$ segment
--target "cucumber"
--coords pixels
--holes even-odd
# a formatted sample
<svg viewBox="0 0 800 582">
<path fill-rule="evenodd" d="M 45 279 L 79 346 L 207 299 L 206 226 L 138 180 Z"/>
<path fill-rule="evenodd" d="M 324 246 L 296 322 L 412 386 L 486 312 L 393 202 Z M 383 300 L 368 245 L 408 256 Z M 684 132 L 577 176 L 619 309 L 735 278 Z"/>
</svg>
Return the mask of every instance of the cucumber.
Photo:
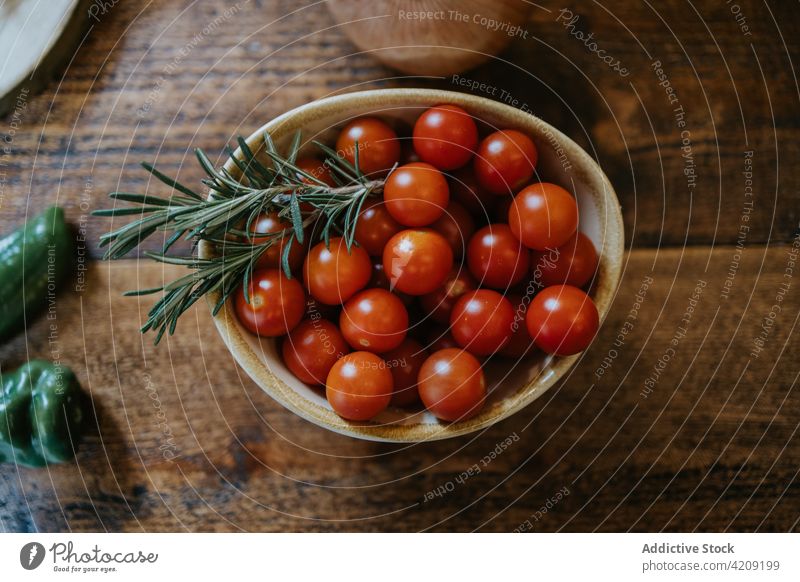
<svg viewBox="0 0 800 582">
<path fill-rule="evenodd" d="M 64 220 L 63 209 L 53 206 L 33 218 L 16 231 L 0 240 L 0 341 L 4 341 L 24 329 L 34 317 L 47 308 L 55 309 L 57 292 L 71 271 L 74 259 L 74 245 L 72 236 Z"/>
</svg>

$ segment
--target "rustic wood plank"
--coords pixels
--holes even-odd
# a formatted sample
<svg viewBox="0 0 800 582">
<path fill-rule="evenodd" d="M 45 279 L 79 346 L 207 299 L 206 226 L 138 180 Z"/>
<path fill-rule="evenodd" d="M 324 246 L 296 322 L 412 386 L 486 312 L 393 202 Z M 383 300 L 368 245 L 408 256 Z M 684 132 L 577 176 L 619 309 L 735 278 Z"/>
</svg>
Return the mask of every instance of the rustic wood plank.
<svg viewBox="0 0 800 582">
<path fill-rule="evenodd" d="M 628 240 L 634 245 L 736 244 L 744 201 L 744 151 L 753 151 L 754 206 L 748 241 L 787 241 L 797 227 L 800 168 L 789 162 L 800 155 L 800 106 L 794 64 L 799 60 L 800 25 L 790 4 L 763 5 L 755 0 L 738 1 L 751 32 L 745 36 L 726 3 L 669 1 L 657 3 L 585 3 L 574 10 L 579 19 L 569 31 L 558 18 L 561 5 L 550 1 L 532 9 L 527 38 L 516 38 L 501 59 L 463 75 L 496 88 L 490 98 L 503 99 L 503 91 L 560 128 L 593 152 L 616 185 L 624 211 Z M 17 122 L 10 116 L 0 122 L 0 135 L 6 148 L 0 167 L 0 233 L 18 224 L 30 213 L 56 201 L 67 206 L 70 219 L 78 222 L 88 210 L 106 206 L 105 193 L 118 188 L 140 192 L 149 187 L 147 176 L 136 164 L 147 160 L 193 184 L 201 177 L 190 153 L 199 145 L 215 155 L 237 134 L 248 134 L 267 119 L 306 102 L 339 91 L 390 86 L 430 86 L 469 91 L 451 79 L 400 78 L 366 54 L 357 53 L 323 8 L 295 2 L 166 0 L 161 2 L 115 4 L 96 24 L 63 77 L 41 95 L 30 97 Z M 658 59 L 685 112 L 697 181 L 693 194 L 689 193 L 674 110 L 650 65 Z M 626 78 L 615 73 L 570 32 L 594 33 L 600 47 L 631 70 Z M 108 227 L 105 221 L 88 221 L 87 232 L 92 241 Z"/>
<path fill-rule="evenodd" d="M 800 504 L 798 418 L 798 335 L 794 333 L 800 311 L 797 280 L 785 277 L 789 246 L 746 246 L 726 298 L 722 296 L 734 257 L 734 248 L 632 251 L 618 296 L 597 340 L 566 380 L 526 410 L 475 437 L 405 447 L 359 441 L 329 433 L 290 414 L 265 395 L 235 365 L 215 331 L 205 307 L 194 309 L 183 318 L 178 334 L 157 348 L 137 333 L 150 301 L 120 297 L 122 290 L 156 284 L 177 272 L 143 260 L 93 265 L 83 291 L 62 293 L 57 306 L 58 352 L 93 395 L 101 430 L 88 438 L 75 463 L 43 470 L 0 468 L 0 525 L 4 530 L 219 531 L 474 530 L 511 531 L 529 519 L 535 530 L 797 530 Z M 31 357 L 52 357 L 45 321 L 39 320 L 21 337 L 0 348 L 3 369 L 10 369 Z M 791 283 L 758 358 L 749 355 L 784 281 Z M 641 393 L 674 336 L 680 338 L 674 354 L 646 399 Z M 484 467 L 480 461 L 511 434 L 520 438 Z M 681 322 L 699 279 L 705 283 L 689 322 Z M 536 521 L 536 512 L 565 487 L 569 492 Z M 455 480 L 477 462 L 482 471 L 460 483 Z M 424 503 L 426 493 L 440 487 L 453 490 Z M 629 319 L 638 294 L 641 303 L 635 320 Z"/>
</svg>

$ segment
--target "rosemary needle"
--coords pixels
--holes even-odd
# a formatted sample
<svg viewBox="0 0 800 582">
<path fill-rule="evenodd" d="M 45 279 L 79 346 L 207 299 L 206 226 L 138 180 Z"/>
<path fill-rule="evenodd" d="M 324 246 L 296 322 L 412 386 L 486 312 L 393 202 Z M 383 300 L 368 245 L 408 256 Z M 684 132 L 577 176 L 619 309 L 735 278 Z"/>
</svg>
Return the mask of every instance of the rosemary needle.
<svg viewBox="0 0 800 582">
<path fill-rule="evenodd" d="M 280 155 L 269 133 L 263 135 L 265 160 L 261 162 L 242 137 L 238 138 L 240 158 L 228 147 L 226 152 L 241 174 L 239 179 L 223 168 L 217 170 L 206 154 L 198 148 L 195 153 L 206 175 L 202 182 L 211 193 L 206 197 L 164 174 L 151 165 L 143 162 L 144 169 L 173 190 L 168 199 L 143 193 L 111 192 L 110 199 L 137 205 L 133 207 L 118 207 L 94 211 L 93 215 L 109 217 L 138 216 L 135 220 L 100 237 L 100 247 L 106 247 L 104 259 L 121 259 L 154 233 L 169 233 L 160 252 L 146 252 L 146 256 L 156 261 L 188 267 L 191 272 L 161 287 L 129 291 L 124 295 L 135 296 L 161 294 L 149 313 L 141 332 L 154 331 L 157 344 L 165 333 L 174 334 L 179 317 L 200 298 L 209 293 L 219 293 L 219 298 L 213 309 L 215 316 L 233 292 L 244 283 L 245 292 L 256 263 L 265 250 L 287 237 L 281 259 L 283 271 L 291 278 L 288 257 L 292 244 L 303 244 L 308 225 L 320 223 L 319 238 L 328 243 L 332 232 L 343 237 L 349 249 L 354 243 L 356 220 L 366 199 L 383 191 L 384 180 L 368 180 L 358 168 L 358 158 L 353 165 L 322 143 L 314 142 L 325 156 L 325 164 L 336 178 L 336 187 L 326 184 L 296 165 L 302 135 L 297 131 L 286 155 Z M 259 242 L 253 242 L 250 226 L 265 211 L 277 212 L 291 227 L 276 233 L 256 233 Z M 170 254 L 171 247 L 180 239 L 193 241 L 193 249 L 201 240 L 213 244 L 216 251 L 211 258 L 200 258 L 191 253 L 185 256 Z"/>
</svg>

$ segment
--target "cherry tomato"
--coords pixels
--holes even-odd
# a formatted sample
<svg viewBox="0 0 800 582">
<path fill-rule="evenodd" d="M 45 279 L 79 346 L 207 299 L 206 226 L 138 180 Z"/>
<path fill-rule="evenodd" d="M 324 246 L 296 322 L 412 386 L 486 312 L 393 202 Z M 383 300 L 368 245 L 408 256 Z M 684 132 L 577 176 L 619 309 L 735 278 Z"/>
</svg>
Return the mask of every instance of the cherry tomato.
<svg viewBox="0 0 800 582">
<path fill-rule="evenodd" d="M 306 173 L 331 187 L 335 187 L 336 183 L 329 167 L 322 161 L 316 158 L 307 157 L 297 159 L 295 165 Z M 317 184 L 303 176 L 302 181 L 311 184 Z"/>
<path fill-rule="evenodd" d="M 509 209 L 508 223 L 515 236 L 528 248 L 541 251 L 562 246 L 574 235 L 578 227 L 578 208 L 575 198 L 568 192 L 555 184 L 545 183 L 537 183 L 527 187 L 517 194 Z"/>
<path fill-rule="evenodd" d="M 534 278 L 538 278 L 539 283 L 544 286 L 567 284 L 577 287 L 583 287 L 591 280 L 597 268 L 598 262 L 598 256 L 594 246 L 590 239 L 581 232 L 578 232 L 563 245 L 555 249 L 549 249 L 545 251 L 532 251 L 531 262 Z"/>
<path fill-rule="evenodd" d="M 497 199 L 493 194 L 484 188 L 478 183 L 474 173 L 471 168 L 464 168 L 454 172 L 449 182 L 450 186 L 451 198 L 463 205 L 468 211 L 480 221 L 486 222 Z"/>
<path fill-rule="evenodd" d="M 301 285 L 296 279 L 288 279 L 280 269 L 264 269 L 253 272 L 248 286 L 249 304 L 246 300 L 243 287 L 235 293 L 235 310 L 242 325 L 251 332 L 264 337 L 274 337 L 283 335 L 289 332 L 302 320 L 305 310 L 305 294 Z"/>
<path fill-rule="evenodd" d="M 444 282 L 453 265 L 453 256 L 451 248 L 444 237 L 435 231 L 424 229 L 403 230 L 391 238 L 384 249 L 383 258 L 384 268 L 390 279 L 392 288 L 410 295 L 422 295 L 432 292 Z"/>
<path fill-rule="evenodd" d="M 413 147 L 413 140 L 406 139 L 401 141 L 401 153 L 399 163 L 403 165 L 416 162 L 420 162 L 422 161 L 416 152 Z"/>
<path fill-rule="evenodd" d="M 446 328 L 435 328 L 429 333 L 428 340 L 428 347 L 431 352 L 435 352 L 443 349 L 452 348 L 456 348 L 460 349 L 460 347 L 453 337 L 451 332 Z"/>
<path fill-rule="evenodd" d="M 507 357 L 518 358 L 530 354 L 535 351 L 533 344 L 526 325 L 526 316 L 529 303 L 528 299 L 521 294 L 507 294 L 506 296 L 514 310 L 514 320 L 512 324 L 512 334 L 510 339 L 506 345 L 500 350 L 500 354 Z"/>
<path fill-rule="evenodd" d="M 511 339 L 514 316 L 514 310 L 510 302 L 500 294 L 495 291 L 483 289 L 465 293 L 456 303 L 451 314 L 451 331 L 455 340 L 463 348 L 475 355 L 482 356 L 490 355 L 501 349 Z"/>
<path fill-rule="evenodd" d="M 393 376 L 383 359 L 369 352 L 360 351 L 345 355 L 334 364 L 327 377 L 326 386 L 326 397 L 334 411 L 343 418 L 356 421 L 368 420 L 382 411 L 389 405 L 393 391 Z"/>
<path fill-rule="evenodd" d="M 383 249 L 390 238 L 404 228 L 391 216 L 384 202 L 373 201 L 365 204 L 357 220 L 355 231 L 355 240 L 372 256 L 382 256 Z"/>
<path fill-rule="evenodd" d="M 477 231 L 470 241 L 467 251 L 467 259 L 470 271 L 481 284 L 491 287 L 502 289 L 506 289 L 520 282 L 527 274 L 529 268 L 530 252 L 522 246 L 507 224 L 490 224 Z"/>
<path fill-rule="evenodd" d="M 400 155 L 400 144 L 393 129 L 384 122 L 374 117 L 362 117 L 352 121 L 343 128 L 336 142 L 336 152 L 351 164 L 355 163 L 356 142 L 358 142 L 359 168 L 364 175 L 382 174 L 388 171 L 398 162 Z"/>
<path fill-rule="evenodd" d="M 510 207 L 514 200 L 514 196 L 510 195 L 499 195 L 496 197 L 497 201 L 492 209 L 493 222 L 502 223 L 507 223 Z"/>
<path fill-rule="evenodd" d="M 419 394 L 427 409 L 439 419 L 447 421 L 465 420 L 477 414 L 483 406 L 486 398 L 486 382 L 479 361 L 469 353 L 463 350 L 452 348 L 438 351 L 431 355 L 423 364 L 419 373 Z"/>
<path fill-rule="evenodd" d="M 563 356 L 579 353 L 589 346 L 599 327 L 599 315 L 593 300 L 577 287 L 566 285 L 558 285 L 545 288 L 534 297 L 528 309 L 526 322 L 529 333 L 537 347 L 548 353 Z"/>
<path fill-rule="evenodd" d="M 350 349 L 341 333 L 334 323 L 324 319 L 305 319 L 291 332 L 283 342 L 282 353 L 284 362 L 291 372 L 304 383 L 315 385 L 324 385 L 330 370 L 337 360 L 348 353 Z"/>
<path fill-rule="evenodd" d="M 323 318 L 332 321 L 337 321 L 339 316 L 340 309 L 340 305 L 326 305 L 319 302 L 314 297 L 309 295 L 306 298 L 305 314 L 307 318 L 316 319 Z"/>
<path fill-rule="evenodd" d="M 407 310 L 399 298 L 390 292 L 383 289 L 368 289 L 358 293 L 346 302 L 340 317 L 340 328 L 347 342 L 355 349 L 381 353 L 396 348 L 405 339 L 409 321 Z"/>
<path fill-rule="evenodd" d="M 429 109 L 419 117 L 415 124 L 413 132 L 413 142 L 415 150 L 422 160 L 442 170 L 451 170 L 462 167 L 470 161 L 478 144 L 478 132 L 477 127 L 471 116 L 460 107 L 453 105 L 439 105 Z"/>
<path fill-rule="evenodd" d="M 481 143 L 476 153 L 474 165 L 475 173 L 478 181 L 481 185 L 494 194 L 506 194 L 515 192 L 533 177 L 538 158 L 538 151 L 534 143 L 524 134 L 515 130 L 500 130 L 489 135 Z"/>
<path fill-rule="evenodd" d="M 443 215 L 449 201 L 449 189 L 446 180 L 440 171 L 431 165 L 423 162 L 417 162 L 398 167 L 387 179 L 384 188 L 384 199 L 387 210 L 396 221 L 403 225 L 411 227 L 417 227 L 429 225 Z"/>
<path fill-rule="evenodd" d="M 475 231 L 475 224 L 474 220 L 467 210 L 460 204 L 456 202 L 450 202 L 442 216 L 429 227 L 443 235 L 450 245 L 455 258 L 461 258 L 468 242 Z"/>
<path fill-rule="evenodd" d="M 477 289 L 478 284 L 468 270 L 461 268 L 454 268 L 442 285 L 433 292 L 420 297 L 420 303 L 423 309 L 434 321 L 445 324 L 449 324 L 452 309 L 458 299 L 467 292 Z"/>
<path fill-rule="evenodd" d="M 269 237 L 260 235 L 267 235 L 288 230 L 286 234 L 276 243 L 271 244 L 258 259 L 257 268 L 281 268 L 281 257 L 292 231 L 292 224 L 280 218 L 277 212 L 268 212 L 260 215 L 250 226 L 251 240 L 254 244 L 264 243 Z M 290 269 L 294 271 L 302 265 L 307 249 L 307 243 L 300 244 L 297 240 L 293 240 L 288 259 Z"/>
<path fill-rule="evenodd" d="M 341 304 L 367 285 L 371 275 L 372 267 L 367 251 L 354 245 L 349 253 L 344 239 L 338 237 L 330 239 L 330 249 L 326 248 L 325 243 L 321 242 L 312 248 L 306 258 L 303 268 L 305 285 L 311 295 L 322 303 L 330 305 Z"/>
<path fill-rule="evenodd" d="M 419 401 L 419 395 L 417 386 L 419 370 L 428 356 L 427 351 L 415 340 L 407 338 L 397 348 L 385 353 L 383 357 L 392 373 L 394 384 L 394 389 L 391 401 L 392 405 L 402 407 L 413 405 Z"/>
</svg>

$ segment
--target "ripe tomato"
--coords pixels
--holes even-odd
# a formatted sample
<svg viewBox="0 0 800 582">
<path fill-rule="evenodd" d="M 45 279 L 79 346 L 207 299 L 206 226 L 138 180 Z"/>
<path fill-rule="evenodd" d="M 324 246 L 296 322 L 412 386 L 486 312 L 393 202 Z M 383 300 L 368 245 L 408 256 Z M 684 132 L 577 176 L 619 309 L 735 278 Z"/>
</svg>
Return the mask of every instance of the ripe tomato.
<svg viewBox="0 0 800 582">
<path fill-rule="evenodd" d="M 398 162 L 400 155 L 400 144 L 393 129 L 384 122 L 374 117 L 362 117 L 352 121 L 343 128 L 336 142 L 336 152 L 351 164 L 355 163 L 356 142 L 358 142 L 359 168 L 364 175 L 382 174 L 388 171 Z"/>
<path fill-rule="evenodd" d="M 423 364 L 419 373 L 419 390 L 420 396 L 427 409 L 439 419 L 447 421 L 465 420 L 477 414 L 483 406 L 486 398 L 486 384 L 481 365 L 475 357 L 463 350 L 452 348 L 438 351 L 431 355 Z"/>
<path fill-rule="evenodd" d="M 463 205 L 467 210 L 481 222 L 488 222 L 491 211 L 497 199 L 494 195 L 479 184 L 471 168 L 464 168 L 453 173 L 449 182 L 450 186 L 451 198 Z"/>
<path fill-rule="evenodd" d="M 434 231 L 426 229 L 403 230 L 392 237 L 386 245 L 383 255 L 383 263 L 385 271 L 389 276 L 392 288 L 410 295 L 422 295 L 432 292 L 444 282 L 453 265 L 453 256 L 451 248 L 443 236 Z"/>
<path fill-rule="evenodd" d="M 384 410 L 389 404 L 393 391 L 393 377 L 384 360 L 378 356 L 369 352 L 358 351 L 348 354 L 339 359 L 330 370 L 326 383 L 326 397 L 334 411 L 343 418 L 356 421 L 368 420 Z"/>
<path fill-rule="evenodd" d="M 598 256 L 594 246 L 590 239 L 581 232 L 578 232 L 563 245 L 557 248 L 541 252 L 537 251 L 532 251 L 531 262 L 534 277 L 538 277 L 540 284 L 544 286 L 567 284 L 577 287 L 583 287 L 591 280 L 597 268 L 598 262 Z"/>
<path fill-rule="evenodd" d="M 354 245 L 349 253 L 344 239 L 338 237 L 330 239 L 330 249 L 326 248 L 325 243 L 321 242 L 312 248 L 306 258 L 303 268 L 305 285 L 311 295 L 322 303 L 330 305 L 340 304 L 348 299 L 367 284 L 371 276 L 372 266 L 367 252 L 363 249 Z"/>
<path fill-rule="evenodd" d="M 463 294 L 477 289 L 478 284 L 466 268 L 454 268 L 442 285 L 433 292 L 420 297 L 420 304 L 425 312 L 430 315 L 434 321 L 445 324 L 449 324 L 452 309 L 456 302 Z"/>
<path fill-rule="evenodd" d="M 410 307 L 414 300 L 413 296 L 397 291 L 392 291 L 390 281 L 385 271 L 382 261 L 377 259 L 373 262 L 371 279 L 367 286 L 369 288 L 378 288 L 393 292 L 403 303 L 407 308 Z"/>
<path fill-rule="evenodd" d="M 528 309 L 526 322 L 529 333 L 537 347 L 548 353 L 563 356 L 575 354 L 584 350 L 589 346 L 599 327 L 599 315 L 593 300 L 577 287 L 566 285 L 558 285 L 545 288 L 534 297 Z"/>
<path fill-rule="evenodd" d="M 460 347 L 453 337 L 451 332 L 446 328 L 435 328 L 429 333 L 428 340 L 428 348 L 430 352 L 435 352 L 443 349 L 456 348 L 460 349 Z"/>
<path fill-rule="evenodd" d="M 257 261 L 257 268 L 281 268 L 281 258 L 293 226 L 279 217 L 277 212 L 267 212 L 260 215 L 250 226 L 251 240 L 256 245 L 264 242 L 270 237 L 261 235 L 267 235 L 288 230 L 284 237 L 266 249 Z M 289 265 L 293 271 L 301 266 L 307 250 L 307 242 L 300 244 L 297 240 L 293 240 L 288 259 Z"/>
<path fill-rule="evenodd" d="M 429 109 L 418 118 L 413 129 L 413 142 L 415 150 L 422 160 L 442 170 L 452 170 L 467 164 L 473 155 L 478 143 L 478 132 L 477 127 L 471 116 L 460 107 L 453 105 L 439 105 Z"/>
<path fill-rule="evenodd" d="M 531 354 L 535 349 L 528 331 L 526 323 L 526 316 L 529 303 L 527 300 L 523 300 L 523 295 L 519 294 L 507 294 L 506 296 L 514 310 L 514 320 L 512 324 L 512 334 L 510 339 L 506 345 L 500 350 L 500 354 L 507 357 L 516 358 Z"/>
<path fill-rule="evenodd" d="M 283 340 L 282 353 L 284 362 L 291 372 L 304 383 L 315 385 L 320 385 L 324 384 L 330 370 L 337 360 L 348 353 L 350 349 L 341 333 L 334 323 L 324 319 L 318 318 L 304 320 Z"/>
<path fill-rule="evenodd" d="M 510 302 L 500 294 L 495 291 L 483 289 L 465 293 L 456 303 L 451 314 L 451 331 L 455 340 L 463 348 L 475 355 L 482 356 L 490 355 L 501 349 L 510 340 L 514 318 L 514 310 Z"/>
<path fill-rule="evenodd" d="M 474 165 L 475 173 L 478 181 L 481 185 L 494 194 L 506 194 L 515 192 L 533 177 L 538 158 L 538 151 L 531 139 L 521 132 L 514 130 L 500 130 L 489 135 L 481 143 L 476 153 Z"/>
<path fill-rule="evenodd" d="M 345 339 L 355 349 L 381 353 L 396 348 L 405 339 L 409 321 L 407 310 L 400 299 L 389 291 L 375 288 L 361 291 L 346 302 L 340 316 L 340 328 Z"/>
<path fill-rule="evenodd" d="M 365 204 L 357 220 L 355 231 L 355 240 L 372 256 L 382 256 L 383 249 L 390 238 L 404 228 L 391 215 L 383 202 L 377 201 L 372 201 Z"/>
<path fill-rule="evenodd" d="M 307 157 L 297 159 L 295 165 L 308 174 L 331 187 L 335 187 L 336 183 L 329 167 L 322 161 L 316 158 Z M 317 184 L 307 178 L 303 177 L 301 181 L 311 184 Z"/>
<path fill-rule="evenodd" d="M 419 370 L 428 356 L 427 351 L 415 340 L 407 338 L 397 348 L 385 353 L 383 357 L 392 373 L 394 384 L 394 389 L 391 404 L 395 406 L 404 407 L 412 405 L 419 401 L 419 395 L 417 386 Z"/>
<path fill-rule="evenodd" d="M 475 224 L 474 220 L 467 210 L 460 204 L 456 202 L 450 202 L 442 216 L 429 227 L 443 235 L 450 245 L 455 258 L 462 258 L 467 244 L 475 230 Z"/>
<path fill-rule="evenodd" d="M 235 310 L 242 325 L 251 332 L 264 337 L 274 337 L 283 335 L 289 332 L 302 320 L 305 310 L 305 294 L 301 285 L 296 279 L 288 279 L 280 269 L 264 269 L 253 272 L 248 286 L 249 304 L 246 299 L 243 286 L 235 294 Z"/>
<path fill-rule="evenodd" d="M 443 215 L 449 201 L 449 189 L 446 180 L 440 171 L 431 165 L 423 162 L 417 162 L 398 167 L 387 179 L 384 188 L 384 199 L 387 210 L 396 221 L 403 225 L 411 227 L 417 227 L 429 225 Z"/>
<path fill-rule="evenodd" d="M 490 224 L 477 231 L 470 241 L 467 251 L 467 259 L 470 271 L 481 284 L 491 287 L 502 289 L 506 289 L 520 282 L 526 275 L 529 268 L 530 252 L 516 239 L 508 225 L 504 224 Z"/>
<path fill-rule="evenodd" d="M 339 316 L 340 309 L 340 305 L 326 305 L 319 302 L 314 297 L 310 295 L 306 297 L 305 314 L 306 318 L 316 319 L 323 318 L 332 321 L 337 321 Z"/>
<path fill-rule="evenodd" d="M 508 217 L 508 223 L 515 236 L 526 246 L 539 251 L 562 246 L 574 235 L 578 227 L 578 208 L 575 198 L 568 192 L 555 184 L 545 183 L 539 183 L 528 186 L 518 193 L 510 207 Z"/>
</svg>

